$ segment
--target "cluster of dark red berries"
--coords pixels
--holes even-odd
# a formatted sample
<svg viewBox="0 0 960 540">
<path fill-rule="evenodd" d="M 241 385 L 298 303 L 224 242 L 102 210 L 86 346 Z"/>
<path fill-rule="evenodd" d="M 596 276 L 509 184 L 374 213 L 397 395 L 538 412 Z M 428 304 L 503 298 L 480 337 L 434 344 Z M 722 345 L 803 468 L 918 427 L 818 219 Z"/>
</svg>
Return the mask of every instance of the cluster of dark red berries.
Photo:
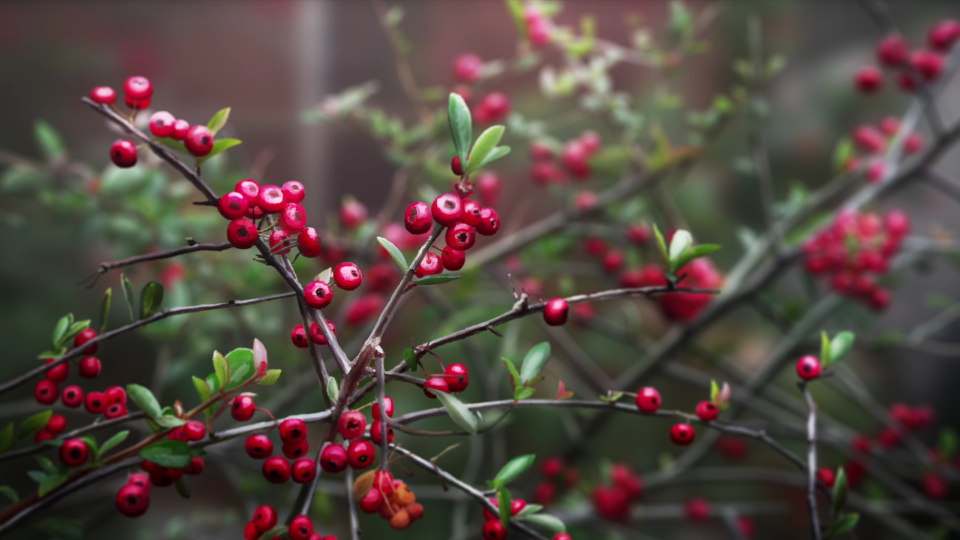
<svg viewBox="0 0 960 540">
<path fill-rule="evenodd" d="M 278 430 L 282 443 L 282 450 L 283 456 L 272 456 L 274 449 L 274 445 L 270 438 L 264 434 L 252 435 L 246 439 L 244 447 L 248 455 L 255 459 L 264 459 L 262 473 L 268 482 L 277 484 L 286 482 L 291 479 L 297 483 L 307 483 L 312 481 L 316 475 L 316 468 L 317 464 L 314 459 L 306 456 L 309 451 L 309 443 L 307 439 L 307 427 L 303 420 L 296 418 L 291 418 L 281 422 Z M 250 419 L 244 414 L 238 418 L 235 414 L 234 419 Z M 252 401 L 247 407 L 253 407 Z"/>
<path fill-rule="evenodd" d="M 305 515 L 300 514 L 292 519 L 287 531 L 287 536 L 292 540 L 338 540 L 331 535 L 323 536 L 313 531 L 313 522 Z M 257 516 L 255 513 L 254 521 L 248 523 L 244 531 L 245 539 L 249 540 L 248 533 L 259 532 L 256 522 Z M 281 535 L 277 534 L 271 540 L 279 540 Z M 261 507 L 258 511 L 264 508 L 269 508 L 272 513 L 272 508 L 268 507 Z M 254 524 L 253 530 L 249 525 Z M 259 536 L 254 536 L 251 538 L 256 538 Z"/>
<path fill-rule="evenodd" d="M 627 521 L 630 516 L 630 505 L 642 496 L 643 484 L 641 477 L 637 475 L 625 464 L 619 463 L 611 465 L 609 472 L 609 477 L 593 488 L 592 500 L 597 513 L 605 519 L 613 521 Z"/>
<path fill-rule="evenodd" d="M 473 93 L 470 85 L 478 81 L 482 77 L 484 66 L 483 61 L 478 55 L 469 53 L 458 56 L 454 61 L 453 70 L 454 76 L 463 83 L 452 90 L 461 96 L 468 105 L 472 102 Z M 491 123 L 503 120 L 509 115 L 511 108 L 510 100 L 504 93 L 497 91 L 486 93 L 474 106 L 471 111 L 472 119 L 479 124 Z"/>
<path fill-rule="evenodd" d="M 469 383 L 469 373 L 468 368 L 463 364 L 457 363 L 447 365 L 444 370 L 443 374 L 430 376 L 425 380 L 423 390 L 425 395 L 432 399 L 437 399 L 436 394 L 432 391 L 436 390 L 446 393 L 459 393 L 465 391 Z"/>
<path fill-rule="evenodd" d="M 803 244 L 806 270 L 811 274 L 829 277 L 831 287 L 836 293 L 858 299 L 875 310 L 884 310 L 890 303 L 890 293 L 878 285 L 874 276 L 881 276 L 887 273 L 890 261 L 897 253 L 902 241 L 910 231 L 911 223 L 909 217 L 899 210 L 892 210 L 882 217 L 875 213 L 860 213 L 849 211 L 840 213 L 832 224 L 822 230 Z"/>
<path fill-rule="evenodd" d="M 482 534 L 485 540 L 502 540 L 507 538 L 507 530 L 504 528 L 499 516 L 494 514 L 485 507 L 483 509 L 483 515 L 485 522 L 482 530 Z M 510 511 L 511 516 L 515 516 L 527 506 L 525 500 L 521 499 L 512 499 Z M 487 500 L 496 507 L 500 504 L 496 498 L 492 498 Z"/>
<path fill-rule="evenodd" d="M 383 519 L 388 521 L 391 527 L 396 530 L 404 530 L 424 515 L 424 508 L 421 504 L 416 502 L 416 496 L 405 483 L 396 478 L 389 471 L 379 470 L 366 473 L 355 482 L 355 491 L 358 485 L 363 488 L 369 485 L 365 495 L 359 500 L 359 505 L 362 511 L 369 514 L 378 513 Z"/>
<path fill-rule="evenodd" d="M 577 470 L 574 466 L 567 467 L 561 457 L 552 457 L 544 460 L 540 469 L 544 478 L 535 486 L 532 498 L 536 504 L 547 506 L 553 503 L 562 490 L 571 488 L 576 484 L 579 475 Z"/>
<path fill-rule="evenodd" d="M 876 54 L 880 64 L 897 72 L 897 81 L 903 91 L 914 92 L 919 81 L 915 79 L 914 72 L 920 77 L 923 83 L 929 83 L 938 79 L 942 72 L 944 63 L 943 54 L 948 53 L 960 38 L 960 22 L 953 20 L 944 20 L 932 27 L 928 34 L 929 49 L 919 49 L 911 51 L 910 46 L 902 36 L 895 34 L 884 37 L 877 46 Z M 866 66 L 857 71 L 854 78 L 855 87 L 864 94 L 873 94 L 880 90 L 883 85 L 883 75 L 878 67 Z"/>
<path fill-rule="evenodd" d="M 162 487 L 169 487 L 182 478 L 184 474 L 191 475 L 198 475 L 203 472 L 205 463 L 202 457 L 194 456 L 186 468 L 175 468 L 165 467 L 149 461 L 142 462 L 140 467 L 146 474 L 135 473 L 130 476 L 126 485 L 119 489 L 116 496 L 116 506 L 121 513 L 129 517 L 137 517 L 146 512 L 149 506 L 149 498 L 151 486 Z M 199 421 L 188 421 L 183 426 L 175 428 L 168 433 L 168 439 L 188 442 L 201 440 L 205 437 L 206 429 L 203 423 Z"/>
<path fill-rule="evenodd" d="M 884 180 L 886 170 L 884 155 L 900 128 L 900 122 L 895 118 L 889 117 L 882 120 L 878 127 L 867 125 L 860 126 L 853 132 L 853 141 L 867 160 L 865 176 L 870 183 L 877 183 Z M 907 155 L 913 155 L 923 150 L 924 140 L 918 133 L 913 132 L 904 136 L 902 144 L 903 152 Z M 853 155 L 848 158 L 844 165 L 844 169 L 850 173 L 860 170 L 863 165 L 860 157 Z"/>
</svg>

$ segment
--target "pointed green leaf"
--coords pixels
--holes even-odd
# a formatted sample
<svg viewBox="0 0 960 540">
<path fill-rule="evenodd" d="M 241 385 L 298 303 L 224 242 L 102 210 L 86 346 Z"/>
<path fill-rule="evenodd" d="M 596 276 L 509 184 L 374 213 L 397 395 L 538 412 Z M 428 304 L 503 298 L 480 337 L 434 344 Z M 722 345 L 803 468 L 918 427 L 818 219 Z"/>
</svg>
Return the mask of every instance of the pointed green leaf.
<svg viewBox="0 0 960 540">
<path fill-rule="evenodd" d="M 234 388 L 245 382 L 257 373 L 254 367 L 253 354 L 252 349 L 246 348 L 236 348 L 225 356 L 229 367 L 228 373 L 230 382 L 227 386 L 227 390 Z"/>
<path fill-rule="evenodd" d="M 70 317 L 66 316 L 62 316 L 57 322 L 53 331 L 51 344 L 54 349 L 60 346 L 67 331 L 71 323 Z"/>
<path fill-rule="evenodd" d="M 499 143 L 505 129 L 503 125 L 495 125 L 488 128 L 479 136 L 470 152 L 465 168 L 465 174 L 469 174 L 478 168 L 479 165 Z"/>
<path fill-rule="evenodd" d="M 512 517 L 516 520 L 522 520 L 531 514 L 535 514 L 543 509 L 543 506 L 536 504 L 530 504 L 526 505 L 522 510 Z"/>
<path fill-rule="evenodd" d="M 425 276 L 416 280 L 416 285 L 434 285 L 447 283 L 461 278 L 461 276 L 457 274 L 441 273 L 443 274 L 437 274 Z"/>
<path fill-rule="evenodd" d="M 715 380 L 711 380 L 710 402 L 716 404 L 717 397 L 719 394 L 719 387 Z"/>
<path fill-rule="evenodd" d="M 473 170 L 479 169 L 499 159 L 504 157 L 510 153 L 511 149 L 509 146 L 498 146 L 488 153 L 484 160 L 479 163 Z"/>
<path fill-rule="evenodd" d="M 95 456 L 100 453 L 100 449 L 97 442 L 95 438 L 88 436 L 80 437 L 80 440 L 83 441 L 88 448 L 89 452 Z"/>
<path fill-rule="evenodd" d="M 546 529 L 555 534 L 557 533 L 566 532 L 566 527 L 561 520 L 549 514 L 544 514 L 534 514 L 526 517 L 524 521 L 534 524 Z"/>
<path fill-rule="evenodd" d="M 146 447 L 140 452 L 139 456 L 143 459 L 164 467 L 180 469 L 185 469 L 190 463 L 193 457 L 190 446 L 186 442 L 177 440 L 166 440 Z"/>
<path fill-rule="evenodd" d="M 220 139 L 215 141 L 210 153 L 203 157 L 199 158 L 201 162 L 206 161 L 232 147 L 242 144 L 241 140 L 230 138 L 223 139 Z"/>
<path fill-rule="evenodd" d="M 140 318 L 145 319 L 151 317 L 160 309 L 164 295 L 164 287 L 158 281 L 151 281 L 141 289 L 140 302 Z"/>
<path fill-rule="evenodd" d="M 518 384 L 520 383 L 520 376 L 511 360 L 501 356 L 501 360 L 508 369 L 511 376 L 511 380 L 510 380 L 512 388 L 516 389 Z"/>
<path fill-rule="evenodd" d="M 33 481 L 39 484 L 48 477 L 47 473 L 40 471 L 32 470 L 28 470 L 27 474 Z"/>
<path fill-rule="evenodd" d="M 339 385 L 338 380 L 334 377 L 329 377 L 327 385 L 327 393 L 328 397 L 332 403 L 338 402 L 339 394 Z"/>
<path fill-rule="evenodd" d="M 833 501 L 831 511 L 831 516 L 836 517 L 845 506 L 848 492 L 848 483 L 845 472 L 844 467 L 839 467 L 835 479 L 833 489 Z"/>
<path fill-rule="evenodd" d="M 834 171 L 843 171 L 848 160 L 854 153 L 854 146 L 852 141 L 850 138 L 844 137 L 838 141 L 834 151 L 833 161 Z"/>
<path fill-rule="evenodd" d="M 721 249 L 721 246 L 716 244 L 702 244 L 704 245 L 694 246 L 689 248 L 681 254 L 675 262 L 676 270 L 678 271 L 691 261 L 695 259 L 703 257 Z"/>
<path fill-rule="evenodd" d="M 43 352 L 36 356 L 38 359 L 45 360 L 49 358 L 58 358 L 63 355 L 67 350 L 63 348 L 56 348 L 58 349 L 48 350 Z"/>
<path fill-rule="evenodd" d="M 821 331 L 821 344 L 820 361 L 822 366 L 828 366 L 831 362 L 831 343 L 826 331 Z"/>
<path fill-rule="evenodd" d="M 517 479 L 532 466 L 536 458 L 535 454 L 528 454 L 514 458 L 502 467 L 496 476 L 493 481 L 493 487 L 498 488 L 502 487 Z"/>
<path fill-rule="evenodd" d="M 665 261 L 669 262 L 666 243 L 662 234 L 656 224 L 654 224 L 653 227 L 656 239 L 657 239 L 658 247 L 662 256 Z"/>
<path fill-rule="evenodd" d="M 416 371 L 418 366 L 417 357 L 416 353 L 411 349 L 405 349 L 403 354 L 405 363 L 410 371 Z"/>
<path fill-rule="evenodd" d="M 614 403 L 620 400 L 624 396 L 624 392 L 615 392 L 608 395 L 602 395 L 598 396 L 599 400 L 605 403 Z"/>
<path fill-rule="evenodd" d="M 122 443 L 126 439 L 129 434 L 129 431 L 125 430 L 115 434 L 109 439 L 103 443 L 98 452 L 97 457 L 105 454 L 111 449 Z"/>
<path fill-rule="evenodd" d="M 551 350 L 549 342 L 542 342 L 531 348 L 522 362 L 520 373 L 520 384 L 526 385 L 532 379 L 538 375 L 540 371 L 549 359 Z"/>
<path fill-rule="evenodd" d="M 851 332 L 847 331 L 843 331 L 834 336 L 830 342 L 830 355 L 829 362 L 825 363 L 824 367 L 834 364 L 842 360 L 849 352 L 852 348 L 855 340 L 855 335 Z"/>
<path fill-rule="evenodd" d="M 10 449 L 13 443 L 14 423 L 10 422 L 0 433 L 0 454 L 4 453 Z"/>
<path fill-rule="evenodd" d="M 526 386 L 522 386 L 515 389 L 514 396 L 514 400 L 518 401 L 529 398 L 534 395 L 536 389 Z"/>
<path fill-rule="evenodd" d="M 449 415 L 458 425 L 471 434 L 476 434 L 478 427 L 478 419 L 475 413 L 471 411 L 458 399 L 447 393 L 437 390 L 431 390 L 441 402 L 447 411 Z"/>
<path fill-rule="evenodd" d="M 33 435 L 45 427 L 53 413 L 53 410 L 48 410 L 33 415 L 24 420 L 20 427 L 17 435 L 17 439 L 22 439 Z"/>
<path fill-rule="evenodd" d="M 151 391 L 145 387 L 135 384 L 130 384 L 126 387 L 129 398 L 150 418 L 156 418 L 162 414 L 160 405 L 158 401 Z"/>
<path fill-rule="evenodd" d="M 104 293 L 101 301 L 100 314 L 100 333 L 103 333 L 107 329 L 112 301 L 112 288 L 108 287 Z"/>
<path fill-rule="evenodd" d="M 15 491 L 9 486 L 3 485 L 5 486 L 0 486 L 0 492 L 11 500 L 11 502 L 15 503 L 19 502 L 19 497 Z"/>
<path fill-rule="evenodd" d="M 669 250 L 669 262 L 671 272 L 675 272 L 680 269 L 679 263 L 686 250 L 691 246 L 693 241 L 692 236 L 688 231 L 681 229 L 675 231 L 671 240 Z"/>
<path fill-rule="evenodd" d="M 208 384 L 204 380 L 197 377 L 193 376 L 192 380 L 197 392 L 200 399 L 201 404 L 207 402 L 211 398 L 212 394 L 211 390 Z"/>
<path fill-rule="evenodd" d="M 860 517 L 858 513 L 851 513 L 836 521 L 826 533 L 824 537 L 830 537 L 851 532 L 856 526 Z"/>
<path fill-rule="evenodd" d="M 131 320 L 136 320 L 135 313 L 136 313 L 135 304 L 135 298 L 132 285 L 129 279 L 122 273 L 120 274 L 125 298 L 126 299 Z"/>
<path fill-rule="evenodd" d="M 213 363 L 217 381 L 218 383 L 218 388 L 224 389 L 227 387 L 228 379 L 228 366 L 225 357 L 218 351 L 213 352 Z"/>
<path fill-rule="evenodd" d="M 232 108 L 227 107 L 227 108 L 222 109 L 215 114 L 208 123 L 207 126 L 214 136 L 224 127 L 229 117 Z"/>
<path fill-rule="evenodd" d="M 38 492 L 38 496 L 41 498 L 61 485 L 68 478 L 68 473 L 56 473 L 48 476 L 41 481 Z"/>
<path fill-rule="evenodd" d="M 49 474 L 54 474 L 58 472 L 59 468 L 55 466 L 51 460 L 45 457 L 41 456 L 34 456 L 35 461 L 39 464 L 42 469 Z"/>
<path fill-rule="evenodd" d="M 72 323 L 61 339 L 61 347 L 65 344 L 70 342 L 74 338 L 83 331 L 90 327 L 91 320 L 84 320 Z"/>
<path fill-rule="evenodd" d="M 162 414 L 151 419 L 152 421 L 161 428 L 174 428 L 182 426 L 186 423 L 186 420 L 178 417 L 172 414 Z"/>
<path fill-rule="evenodd" d="M 65 153 L 64 143 L 58 132 L 48 123 L 43 120 L 37 120 L 34 124 L 34 133 L 36 141 L 44 157 L 48 161 L 52 161 L 62 157 Z"/>
<path fill-rule="evenodd" d="M 503 489 L 499 489 L 497 493 L 498 508 L 500 520 L 504 530 L 508 530 L 511 516 L 512 498 L 509 492 Z"/>
<path fill-rule="evenodd" d="M 377 241 L 382 245 L 398 265 L 404 273 L 409 272 L 409 266 L 402 252 L 391 242 L 385 238 L 381 237 L 377 237 Z"/>
<path fill-rule="evenodd" d="M 178 493 L 182 498 L 189 499 L 191 495 L 190 487 L 186 476 L 183 476 L 175 482 L 175 486 Z"/>
<path fill-rule="evenodd" d="M 272 385 L 276 383 L 278 379 L 281 374 L 282 369 L 269 369 L 260 380 L 259 385 Z"/>
<path fill-rule="evenodd" d="M 448 107 L 448 121 L 453 141 L 462 164 L 467 164 L 468 151 L 470 150 L 472 135 L 472 121 L 469 109 L 462 97 L 458 94 L 454 93 L 450 93 Z"/>
</svg>

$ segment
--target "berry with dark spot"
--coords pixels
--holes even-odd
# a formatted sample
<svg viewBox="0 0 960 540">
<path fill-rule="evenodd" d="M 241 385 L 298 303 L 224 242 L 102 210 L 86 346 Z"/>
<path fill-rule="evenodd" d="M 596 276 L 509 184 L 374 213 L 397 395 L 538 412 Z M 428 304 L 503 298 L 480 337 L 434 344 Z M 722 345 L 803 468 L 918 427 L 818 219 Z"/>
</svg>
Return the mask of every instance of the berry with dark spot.
<svg viewBox="0 0 960 540">
<path fill-rule="evenodd" d="M 278 484 L 287 482 L 290 478 L 290 466 L 285 458 L 278 456 L 274 456 L 265 460 L 262 469 L 263 476 L 271 483 Z"/>
<path fill-rule="evenodd" d="M 274 447 L 272 442 L 267 435 L 261 434 L 256 434 L 248 437 L 244 443 L 244 447 L 248 455 L 255 459 L 263 459 L 272 455 Z"/>
<path fill-rule="evenodd" d="M 83 464 L 88 460 L 89 454 L 89 450 L 85 442 L 77 438 L 65 440 L 62 444 L 59 451 L 59 457 L 61 462 L 69 467 L 75 467 Z"/>
</svg>

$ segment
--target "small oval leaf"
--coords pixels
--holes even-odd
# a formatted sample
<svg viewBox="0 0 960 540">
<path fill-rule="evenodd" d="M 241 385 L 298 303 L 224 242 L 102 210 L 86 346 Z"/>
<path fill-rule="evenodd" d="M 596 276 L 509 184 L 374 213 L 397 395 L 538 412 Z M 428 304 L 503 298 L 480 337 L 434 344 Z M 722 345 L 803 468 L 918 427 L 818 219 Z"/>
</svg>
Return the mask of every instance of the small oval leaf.
<svg viewBox="0 0 960 540">
<path fill-rule="evenodd" d="M 468 174 L 477 169 L 479 165 L 497 145 L 502 137 L 505 129 L 503 125 L 495 125 L 488 128 L 479 136 L 470 152 L 467 163 L 465 173 Z"/>
<path fill-rule="evenodd" d="M 461 275 L 456 274 L 441 273 L 443 274 L 437 274 L 425 276 L 416 280 L 416 285 L 434 285 L 447 283 L 461 278 Z"/>
<path fill-rule="evenodd" d="M 155 418 L 161 416 L 162 410 L 158 401 L 151 391 L 145 387 L 135 384 L 130 384 L 126 387 L 128 395 L 133 402 L 151 418 Z"/>
<path fill-rule="evenodd" d="M 135 304 L 135 298 L 132 285 L 129 279 L 122 273 L 120 275 L 125 298 L 128 305 L 128 309 L 131 320 L 136 320 L 135 313 L 136 313 Z"/>
<path fill-rule="evenodd" d="M 391 242 L 385 238 L 381 237 L 377 237 L 377 241 L 381 244 L 400 267 L 405 274 L 409 271 L 409 266 L 402 252 Z"/>
<path fill-rule="evenodd" d="M 106 330 L 109 319 L 112 301 L 112 288 L 107 288 L 101 300 L 100 317 L 100 333 L 102 333 Z"/>
<path fill-rule="evenodd" d="M 183 441 L 175 440 L 166 440 L 161 442 L 151 445 L 143 449 L 139 454 L 140 458 L 165 467 L 179 469 L 183 469 L 189 466 L 193 456 L 189 444 Z"/>
<path fill-rule="evenodd" d="M 159 282 L 151 281 L 141 289 L 140 302 L 140 318 L 145 319 L 154 315 L 160 309 L 164 295 L 164 288 Z"/>
<path fill-rule="evenodd" d="M 535 454 L 529 454 L 516 457 L 502 467 L 496 476 L 493 481 L 493 487 L 498 488 L 506 485 L 516 479 L 526 471 L 534 462 L 536 457 Z"/>
<path fill-rule="evenodd" d="M 524 521 L 535 524 L 548 530 L 553 533 L 557 533 L 566 532 L 566 526 L 561 520 L 549 514 L 533 514 L 525 517 Z"/>
<path fill-rule="evenodd" d="M 437 390 L 431 390 L 436 395 L 448 412 L 451 418 L 466 431 L 472 434 L 476 434 L 478 427 L 478 417 L 471 411 L 458 399 L 444 392 Z"/>
<path fill-rule="evenodd" d="M 451 92 L 449 96 L 448 111 L 448 122 L 452 137 L 457 153 L 462 163 L 467 163 L 467 159 L 472 137 L 472 121 L 470 111 L 464 100 L 459 94 Z"/>
<path fill-rule="evenodd" d="M 537 376 L 543 367 L 549 359 L 551 350 L 549 342 L 542 342 L 531 348 L 524 359 L 522 363 L 520 372 L 521 384 L 525 385 L 530 381 Z"/>
</svg>

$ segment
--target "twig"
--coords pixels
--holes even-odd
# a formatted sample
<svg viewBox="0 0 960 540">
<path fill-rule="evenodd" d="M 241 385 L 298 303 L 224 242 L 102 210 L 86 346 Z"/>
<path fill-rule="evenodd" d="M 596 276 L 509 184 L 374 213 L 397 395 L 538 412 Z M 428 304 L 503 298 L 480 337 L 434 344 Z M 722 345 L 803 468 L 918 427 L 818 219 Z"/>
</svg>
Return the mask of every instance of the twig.
<svg viewBox="0 0 960 540">
<path fill-rule="evenodd" d="M 359 540 L 362 533 L 360 528 L 355 500 L 352 495 L 352 490 L 354 482 L 354 476 L 352 468 L 348 466 L 344 480 L 345 484 L 345 494 L 347 501 L 349 512 L 350 534 L 351 540 Z"/>
<path fill-rule="evenodd" d="M 378 418 L 373 418 L 373 422 L 379 422 L 381 429 L 381 442 L 380 446 L 381 458 L 380 468 L 383 470 L 389 470 L 388 440 L 388 429 L 389 429 L 387 412 L 385 404 L 384 354 L 378 345 L 375 352 L 377 396 L 380 414 Z"/>
<path fill-rule="evenodd" d="M 807 460 L 807 501 L 811 522 L 812 535 L 815 540 L 822 540 L 822 535 L 816 497 L 817 479 L 817 447 L 816 414 L 817 406 L 814 400 L 806 382 L 797 383 L 802 391 L 809 411 L 807 426 L 808 455 Z"/>
<path fill-rule="evenodd" d="M 136 264 L 143 262 L 175 257 L 184 254 L 199 251 L 213 251 L 218 252 L 233 248 L 229 242 L 219 244 L 201 243 L 194 243 L 184 247 L 136 256 L 111 262 L 102 262 L 93 276 L 93 281 L 88 287 L 92 287 L 100 276 L 114 269 Z"/>
<path fill-rule="evenodd" d="M 110 427 L 133 420 L 138 420 L 145 417 L 143 411 L 127 414 L 126 416 L 97 422 L 75 429 L 60 436 L 55 440 L 60 441 L 73 438 L 105 428 Z M 40 444 L 0 454 L 0 462 L 18 457 L 35 454 L 47 449 L 56 447 L 46 444 Z"/>
</svg>

